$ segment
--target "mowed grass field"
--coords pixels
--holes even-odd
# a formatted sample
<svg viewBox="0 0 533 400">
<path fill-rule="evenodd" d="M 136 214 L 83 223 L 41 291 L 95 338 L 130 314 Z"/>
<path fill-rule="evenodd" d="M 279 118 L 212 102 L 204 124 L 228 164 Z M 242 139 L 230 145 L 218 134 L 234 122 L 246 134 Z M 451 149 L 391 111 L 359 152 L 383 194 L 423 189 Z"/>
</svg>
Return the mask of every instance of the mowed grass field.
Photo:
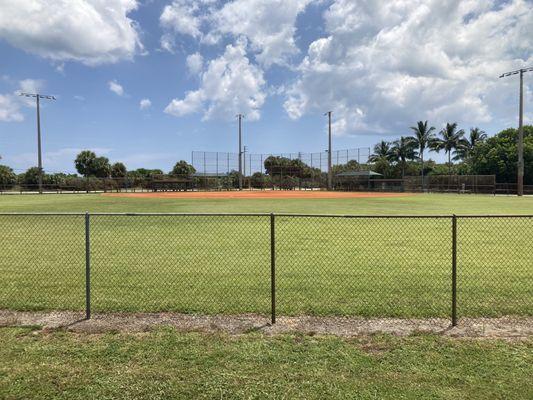
<svg viewBox="0 0 533 400">
<path fill-rule="evenodd" d="M 254 333 L 237 336 L 179 333 L 169 329 L 139 334 L 77 334 L 66 332 L 40 332 L 34 328 L 0 328 L 0 398 L 9 399 L 309 399 L 531 399 L 533 395 L 531 372 L 533 345 L 532 341 L 470 340 L 455 340 L 442 337 L 421 335 L 402 338 L 381 335 L 348 339 L 291 335 L 267 337 Z"/>
<path fill-rule="evenodd" d="M 91 216 L 91 272 L 92 304 L 94 312 L 117 311 L 170 311 L 208 313 L 270 313 L 270 218 L 266 216 Z M 279 314 L 354 315 L 369 317 L 449 317 L 451 301 L 451 218 L 392 219 L 326 218 L 278 216 L 276 220 L 276 274 L 277 308 Z M 149 212 L 218 213 L 229 212 L 381 215 L 488 214 L 533 214 L 533 198 L 500 197 L 467 195 L 418 195 L 394 198 L 340 199 L 140 199 L 78 194 L 74 195 L 0 195 L 0 212 Z M 85 284 L 85 229 L 83 216 L 0 216 L 0 307 L 24 310 L 83 309 Z M 458 219 L 458 316 L 533 315 L 533 218 L 495 218 Z"/>
</svg>

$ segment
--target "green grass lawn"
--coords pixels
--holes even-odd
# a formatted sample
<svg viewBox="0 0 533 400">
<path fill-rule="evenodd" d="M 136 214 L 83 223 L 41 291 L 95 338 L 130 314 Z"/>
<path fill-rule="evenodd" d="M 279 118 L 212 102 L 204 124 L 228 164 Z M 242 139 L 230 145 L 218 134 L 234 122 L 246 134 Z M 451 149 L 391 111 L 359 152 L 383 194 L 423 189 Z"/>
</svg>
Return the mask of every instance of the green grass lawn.
<svg viewBox="0 0 533 400">
<path fill-rule="evenodd" d="M 0 398 L 7 399 L 122 399 L 215 398 L 248 399 L 347 399 L 531 399 L 533 395 L 531 368 L 533 361 L 533 341 L 511 342 L 495 340 L 456 340 L 430 335 L 418 335 L 407 337 L 375 336 L 346 339 L 290 335 L 266 337 L 253 333 L 239 336 L 211 335 L 196 333 L 179 333 L 169 328 L 141 334 L 79 334 L 57 331 L 45 333 L 26 328 L 0 328 Z"/>
<path fill-rule="evenodd" d="M 94 311 L 170 311 L 212 313 L 268 313 L 270 309 L 270 221 L 268 216 L 229 217 L 135 216 L 91 216 L 92 305 Z M 276 217 L 277 304 L 278 314 L 294 314 L 420 317 L 449 317 L 451 297 L 451 219 L 345 219 Z M 0 212 L 41 212 L 268 212 L 352 214 L 533 214 L 533 198 L 500 197 L 467 195 L 423 195 L 382 199 L 206 200 L 132 199 L 80 194 L 76 195 L 0 195 Z M 85 281 L 84 216 L 0 216 L 0 308 L 25 309 L 83 309 Z M 458 229 L 458 308 L 460 316 L 533 315 L 533 219 L 460 219 Z"/>
<path fill-rule="evenodd" d="M 128 198 L 103 196 L 99 194 L 51 195 L 0 195 L 0 212 L 112 212 L 260 212 L 362 214 L 374 215 L 379 214 L 502 214 L 533 214 L 533 197 L 478 195 L 424 194 L 395 198 L 336 199 L 283 199 L 279 200 L 263 199 L 192 199 L 188 200 L 178 199 Z"/>
</svg>

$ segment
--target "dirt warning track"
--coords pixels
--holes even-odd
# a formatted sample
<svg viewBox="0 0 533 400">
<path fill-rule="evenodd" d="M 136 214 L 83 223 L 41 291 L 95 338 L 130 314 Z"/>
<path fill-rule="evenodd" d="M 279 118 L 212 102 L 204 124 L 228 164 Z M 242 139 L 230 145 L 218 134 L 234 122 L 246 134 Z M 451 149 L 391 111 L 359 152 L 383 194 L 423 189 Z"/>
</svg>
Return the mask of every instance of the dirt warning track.
<svg viewBox="0 0 533 400">
<path fill-rule="evenodd" d="M 204 192 L 200 191 L 166 192 L 116 193 L 104 193 L 103 196 L 119 197 L 142 198 L 189 199 L 326 199 L 359 198 L 388 198 L 412 196 L 412 193 L 394 193 L 372 192 L 340 192 L 312 190 L 281 191 L 273 190 L 255 191 L 220 191 Z"/>
</svg>

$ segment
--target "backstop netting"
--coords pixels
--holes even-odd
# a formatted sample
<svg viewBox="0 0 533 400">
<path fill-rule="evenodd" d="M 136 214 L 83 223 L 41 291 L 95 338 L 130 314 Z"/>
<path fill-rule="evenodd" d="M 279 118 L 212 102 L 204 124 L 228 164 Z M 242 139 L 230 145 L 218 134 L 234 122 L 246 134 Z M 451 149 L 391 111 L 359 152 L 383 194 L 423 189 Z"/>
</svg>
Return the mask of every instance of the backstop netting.
<svg viewBox="0 0 533 400">
<path fill-rule="evenodd" d="M 307 153 L 303 152 L 293 153 L 266 153 L 262 154 L 252 153 L 243 153 L 242 164 L 243 176 L 250 176 L 258 172 L 265 173 L 265 160 L 271 156 L 285 158 L 291 160 L 299 160 L 311 169 L 327 172 L 328 162 L 328 152 L 323 152 Z M 196 170 L 196 174 L 203 175 L 218 176 L 231 173 L 233 171 L 239 171 L 239 158 L 238 153 L 219 152 L 193 151 L 191 157 L 191 163 Z M 364 147 L 332 151 L 332 166 L 340 165 L 344 165 L 351 161 L 355 161 L 359 164 L 367 164 L 371 151 L 369 147 Z"/>
</svg>

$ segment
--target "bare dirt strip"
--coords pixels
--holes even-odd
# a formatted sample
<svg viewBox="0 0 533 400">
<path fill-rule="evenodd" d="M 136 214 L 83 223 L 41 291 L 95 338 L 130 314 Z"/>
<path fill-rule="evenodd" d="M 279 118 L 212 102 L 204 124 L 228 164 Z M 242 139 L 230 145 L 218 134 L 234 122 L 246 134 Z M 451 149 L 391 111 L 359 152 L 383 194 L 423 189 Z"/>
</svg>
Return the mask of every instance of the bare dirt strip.
<svg viewBox="0 0 533 400">
<path fill-rule="evenodd" d="M 385 333 L 402 336 L 424 332 L 439 334 L 450 337 L 467 338 L 476 338 L 527 339 L 533 336 L 533 317 L 467 318 L 461 319 L 457 327 L 451 327 L 449 319 L 418 319 L 378 318 L 366 319 L 354 317 L 321 317 L 309 316 L 279 317 L 274 325 L 270 324 L 268 317 L 253 314 L 231 315 L 196 315 L 173 313 L 116 313 L 96 314 L 89 320 L 84 320 L 84 313 L 63 311 L 49 312 L 23 312 L 7 310 L 0 310 L 0 326 L 40 326 L 44 331 L 59 329 L 82 333 L 131 332 L 146 332 L 158 327 L 168 326 L 183 332 L 203 332 L 210 333 L 221 332 L 234 335 L 256 332 L 271 336 L 279 334 L 296 333 L 311 335 L 332 335 L 342 337 L 350 337 L 363 336 L 378 333 Z"/>
<path fill-rule="evenodd" d="M 331 199 L 354 198 L 391 198 L 411 196 L 416 195 L 412 193 L 396 193 L 374 192 L 345 192 L 331 191 L 309 190 L 296 190 L 292 191 L 284 190 L 247 190 L 245 191 L 194 191 L 168 192 L 106 193 L 102 194 L 103 196 L 118 197 L 141 198 L 191 199 Z"/>
</svg>

